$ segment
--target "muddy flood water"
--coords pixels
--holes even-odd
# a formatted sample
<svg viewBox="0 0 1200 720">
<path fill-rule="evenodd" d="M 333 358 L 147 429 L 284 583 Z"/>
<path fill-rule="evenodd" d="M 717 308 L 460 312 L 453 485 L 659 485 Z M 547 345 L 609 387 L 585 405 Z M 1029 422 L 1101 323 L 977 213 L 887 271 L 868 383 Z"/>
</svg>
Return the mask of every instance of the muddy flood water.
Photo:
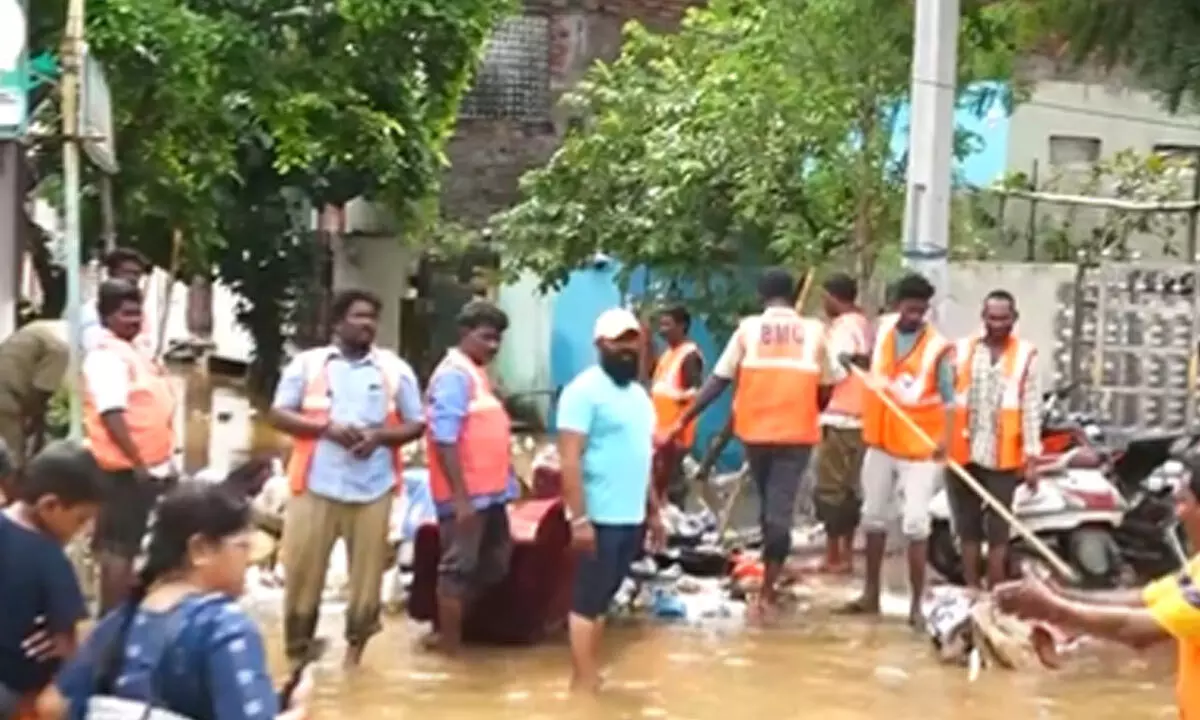
<svg viewBox="0 0 1200 720">
<path fill-rule="evenodd" d="M 567 716 L 613 720 L 620 718 L 667 718 L 673 720 L 739 720 L 743 718 L 818 718 L 822 720 L 1063 719 L 1097 720 L 1174 717 L 1172 647 L 1142 654 L 1108 646 L 1084 648 L 1061 671 L 1018 672 L 988 669 L 973 683 L 965 670 L 937 663 L 927 639 L 914 635 L 897 617 L 873 622 L 833 616 L 828 608 L 853 591 L 848 587 L 825 589 L 829 595 L 768 629 L 729 627 L 709 629 L 635 620 L 615 621 L 608 642 L 610 664 L 606 689 L 599 698 L 583 700 L 566 696 L 567 651 L 565 641 L 532 648 L 476 649 L 451 662 L 415 649 L 420 628 L 401 616 L 388 617 L 385 630 L 369 644 L 363 666 L 351 673 L 341 670 L 341 607 L 329 604 L 318 633 L 331 639 L 331 650 L 316 668 L 316 715 L 322 720 L 381 720 L 401 717 L 453 720 L 484 717 L 529 720 Z M 236 385 L 214 384 L 200 375 L 179 375 L 186 392 L 185 464 L 191 472 L 210 464 L 223 468 L 248 451 L 271 448 L 279 440 L 255 421 L 250 406 Z M 268 594 L 246 599 L 251 611 L 261 620 L 274 667 L 282 668 L 278 597 Z"/>
</svg>

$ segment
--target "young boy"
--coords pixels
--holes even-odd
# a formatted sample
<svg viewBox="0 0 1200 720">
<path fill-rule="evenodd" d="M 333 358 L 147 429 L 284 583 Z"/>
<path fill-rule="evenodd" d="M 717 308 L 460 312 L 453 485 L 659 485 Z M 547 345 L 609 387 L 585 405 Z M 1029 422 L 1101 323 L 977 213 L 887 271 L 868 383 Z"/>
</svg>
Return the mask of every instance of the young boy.
<svg viewBox="0 0 1200 720">
<path fill-rule="evenodd" d="M 18 480 L 13 503 L 0 512 L 0 596 L 3 600 L 3 611 L 0 615 L 0 719 L 34 717 L 32 710 L 37 695 L 51 680 L 61 660 L 74 652 L 77 623 L 87 617 L 87 608 L 73 568 L 63 547 L 94 518 L 102 494 L 101 473 L 91 453 L 73 443 L 55 442 L 27 463 Z"/>
</svg>

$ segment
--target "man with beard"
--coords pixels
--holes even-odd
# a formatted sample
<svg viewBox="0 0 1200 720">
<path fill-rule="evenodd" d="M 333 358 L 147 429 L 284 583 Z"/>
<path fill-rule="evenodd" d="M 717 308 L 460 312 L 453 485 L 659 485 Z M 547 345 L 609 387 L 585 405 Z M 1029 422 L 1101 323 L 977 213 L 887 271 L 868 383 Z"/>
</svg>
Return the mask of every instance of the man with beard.
<svg viewBox="0 0 1200 720">
<path fill-rule="evenodd" d="M 1036 461 L 1041 452 L 1042 397 L 1038 381 L 1037 352 L 1032 343 L 1016 338 L 1012 332 L 1018 317 L 1014 297 L 1006 290 L 994 290 L 985 297 L 982 314 L 984 332 L 958 341 L 955 345 L 956 379 L 955 428 L 948 455 L 967 469 L 989 495 L 1011 510 L 1017 487 L 1023 481 L 1036 490 Z M 987 578 L 989 587 L 995 587 L 1007 577 L 1010 530 L 1007 522 L 986 507 L 980 497 L 959 478 L 949 471 L 946 475 L 948 497 L 954 516 L 954 527 L 960 538 L 965 582 L 969 587 L 980 588 L 979 570 L 982 541 L 987 540 Z"/>
<path fill-rule="evenodd" d="M 173 426 L 177 399 L 164 368 L 137 344 L 143 321 L 143 295 L 135 285 L 123 280 L 105 280 L 98 290 L 97 307 L 103 329 L 84 359 L 82 368 L 84 379 L 83 417 L 85 436 L 101 469 L 107 474 L 108 487 L 93 530 L 93 547 L 100 565 L 100 615 L 122 602 L 134 582 L 133 563 L 140 551 L 152 508 L 177 471 L 173 464 L 176 438 Z"/>
<path fill-rule="evenodd" d="M 282 374 L 269 418 L 276 428 L 294 438 L 287 469 L 292 496 L 286 510 L 282 548 L 285 571 L 285 639 L 288 657 L 295 661 L 308 655 L 315 632 L 330 554 L 339 537 L 347 547 L 349 576 L 345 631 L 347 667 L 359 664 L 368 639 L 380 630 L 381 582 L 388 556 L 387 535 L 394 491 L 401 486 L 402 446 L 421 436 L 424 427 L 418 383 L 411 367 L 392 352 L 374 346 L 381 302 L 374 294 L 360 290 L 344 290 L 332 301 L 333 342 L 328 346 L 307 350 L 295 358 Z"/>
<path fill-rule="evenodd" d="M 463 307 L 458 316 L 459 344 L 449 349 L 430 379 L 427 397 L 427 446 L 429 450 L 430 489 L 437 509 L 441 555 L 437 588 L 438 632 L 427 639 L 427 646 L 451 654 L 459 649 L 465 607 L 506 576 L 512 545 L 506 505 L 517 496 L 510 455 L 511 431 L 509 415 L 493 390 L 486 368 L 496 355 L 509 322 L 506 313 L 490 302 L 475 299 Z"/>
<path fill-rule="evenodd" d="M 654 438 L 655 413 L 648 392 L 637 380 L 643 338 L 641 322 L 627 310 L 616 308 L 603 312 L 595 323 L 594 336 L 600 363 L 583 371 L 564 388 L 557 409 L 558 440 L 565 507 L 575 549 L 580 553 L 569 620 L 569 636 L 573 669 L 572 690 L 595 691 L 599 683 L 599 653 L 605 615 L 613 598 L 643 546 L 644 530 L 649 530 L 654 543 L 663 539 L 656 497 L 650 485 Z"/>
<path fill-rule="evenodd" d="M 797 287 L 791 274 L 783 268 L 769 268 L 760 277 L 758 288 L 764 311 L 741 322 L 715 366 L 711 377 L 702 385 L 694 405 L 684 412 L 667 437 L 673 440 L 736 379 L 733 407 L 733 431 L 746 448 L 746 457 L 759 495 L 763 545 L 764 580 L 755 610 L 761 617 L 777 608 L 777 586 L 791 550 L 791 537 L 798 491 L 813 448 L 820 440 L 819 416 L 828 401 L 833 377 L 823 322 L 800 316 L 794 308 Z"/>
</svg>

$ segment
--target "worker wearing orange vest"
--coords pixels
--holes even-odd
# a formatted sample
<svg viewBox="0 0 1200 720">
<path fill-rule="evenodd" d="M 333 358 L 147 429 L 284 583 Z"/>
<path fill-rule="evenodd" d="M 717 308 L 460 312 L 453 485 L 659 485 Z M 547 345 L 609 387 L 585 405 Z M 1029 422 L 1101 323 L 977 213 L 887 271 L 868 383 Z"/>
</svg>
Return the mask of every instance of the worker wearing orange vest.
<svg viewBox="0 0 1200 720">
<path fill-rule="evenodd" d="M 509 416 L 493 389 L 485 368 L 495 357 L 509 323 L 506 313 L 489 301 L 473 300 L 458 315 L 459 344 L 449 350 L 432 375 L 427 394 L 427 422 L 426 441 L 432 496 L 437 509 L 441 555 L 437 587 L 438 620 L 435 633 L 427 639 L 427 645 L 448 653 L 456 652 L 461 641 L 463 615 L 488 587 L 505 579 L 512 545 L 507 505 L 517 494 L 510 456 L 511 441 Z"/>
<path fill-rule="evenodd" d="M 996 500 L 1011 509 L 1016 491 L 1022 480 L 1036 488 L 1036 461 L 1041 452 L 1042 399 L 1038 381 L 1037 354 L 1033 345 L 1012 335 L 1018 317 L 1013 296 L 1005 290 L 994 290 L 984 299 L 982 315 L 984 333 L 957 341 L 955 351 L 957 368 L 955 425 L 949 455 L 965 467 Z M 1010 529 L 1004 519 L 987 510 L 980 498 L 957 477 L 947 474 L 947 491 L 962 552 L 964 580 L 971 587 L 980 587 L 979 566 L 982 541 L 988 542 L 987 580 L 991 588 L 1003 581 L 1007 574 L 1007 551 Z"/>
<path fill-rule="evenodd" d="M 860 514 L 860 498 L 859 477 L 864 449 L 862 438 L 862 413 L 866 389 L 861 379 L 844 368 L 837 360 L 840 356 L 865 357 L 871 352 L 868 321 L 857 303 L 857 282 L 847 274 L 838 273 L 827 278 L 823 285 L 825 314 L 829 317 L 828 348 L 835 381 L 829 403 L 821 416 L 822 439 L 817 459 L 814 505 L 818 518 L 824 526 L 826 538 L 826 553 L 821 570 L 836 574 L 850 574 L 853 563 L 853 541 Z"/>
<path fill-rule="evenodd" d="M 93 544 L 100 563 L 100 611 L 106 612 L 122 602 L 133 582 L 133 562 L 139 553 L 152 510 L 159 495 L 176 472 L 172 462 L 176 441 L 174 426 L 176 401 L 169 378 L 161 366 L 136 341 L 143 325 L 142 294 L 136 286 L 124 280 L 106 280 L 98 290 L 97 307 L 103 329 L 84 359 L 84 429 L 88 443 L 101 469 L 109 476 L 109 488 L 94 527 Z"/>
<path fill-rule="evenodd" d="M 832 377 L 823 322 L 800 316 L 792 307 L 796 297 L 796 285 L 790 273 L 778 267 L 765 270 L 757 287 L 765 308 L 762 314 L 743 320 L 729 341 L 710 378 L 704 382 L 694 404 L 679 419 L 667 438 L 676 437 L 736 379 L 733 407 L 733 432 L 745 446 L 747 460 L 760 496 L 763 539 L 764 583 L 757 610 L 770 610 L 777 600 L 776 585 L 790 550 L 794 510 L 802 476 L 806 470 L 813 446 L 820 441 L 819 415 L 829 396 Z"/>
<path fill-rule="evenodd" d="M 650 389 L 656 415 L 656 433 L 665 434 L 692 403 L 701 384 L 703 371 L 703 357 L 698 347 L 688 339 L 691 320 L 690 313 L 681 305 L 675 305 L 664 310 L 659 317 L 659 332 L 668 347 L 656 360 Z M 683 459 L 692 449 L 696 435 L 694 422 L 685 427 L 670 451 L 671 474 L 667 484 L 667 497 L 670 502 L 681 507 L 685 504 L 688 489 L 682 466 Z"/>
<path fill-rule="evenodd" d="M 934 292 L 933 286 L 922 276 L 913 272 L 896 283 L 894 312 L 880 319 L 868 369 L 873 386 L 863 398 L 863 439 L 866 446 L 861 473 L 863 496 L 861 524 L 866 533 L 866 575 L 863 595 L 842 609 L 851 614 L 878 614 L 881 574 L 888 525 L 896 510 L 894 498 L 900 496 L 901 529 L 908 542 L 907 557 L 911 595 L 909 622 L 917 626 L 921 621 L 921 603 L 926 581 L 926 546 L 931 527 L 929 505 L 942 481 L 944 453 L 950 441 L 954 398 L 954 372 L 950 344 L 925 320 Z M 885 393 L 929 438 L 924 439 L 883 403 L 878 393 Z"/>
<path fill-rule="evenodd" d="M 294 439 L 287 469 L 291 493 L 285 513 L 282 553 L 285 569 L 284 630 L 287 655 L 296 661 L 309 653 L 319 613 L 330 556 L 339 537 L 348 549 L 348 597 L 345 626 L 346 664 L 357 665 L 370 637 L 379 631 L 381 581 L 389 555 L 387 539 L 394 493 L 401 483 L 401 446 L 418 438 L 423 430 L 423 412 L 416 377 L 409 365 L 391 352 L 374 346 L 381 301 L 371 293 L 360 290 L 339 291 L 330 306 L 333 329 L 333 344 L 301 352 L 283 371 L 269 415 L 271 424 Z"/>
</svg>

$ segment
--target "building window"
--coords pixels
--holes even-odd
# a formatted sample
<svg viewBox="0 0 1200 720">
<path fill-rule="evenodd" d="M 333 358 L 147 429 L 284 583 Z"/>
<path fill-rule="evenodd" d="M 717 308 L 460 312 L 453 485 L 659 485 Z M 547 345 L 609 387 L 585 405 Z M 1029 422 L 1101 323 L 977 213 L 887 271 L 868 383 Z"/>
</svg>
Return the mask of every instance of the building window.
<svg viewBox="0 0 1200 720">
<path fill-rule="evenodd" d="M 1175 160 L 1183 162 L 1195 163 L 1200 157 L 1200 146 L 1192 145 L 1163 143 L 1154 145 L 1153 151 L 1155 154 L 1160 155 L 1169 160 Z"/>
<path fill-rule="evenodd" d="M 1102 146 L 1100 139 L 1091 137 L 1052 135 L 1049 140 L 1049 153 L 1051 165 L 1058 167 L 1089 165 L 1097 162 L 1100 158 Z"/>
<path fill-rule="evenodd" d="M 548 117 L 551 109 L 550 80 L 550 22 L 546 16 L 521 16 L 506 19 L 495 28 L 485 48 L 484 56 L 470 90 L 464 96 L 460 110 L 460 118 L 541 120 Z"/>
</svg>

